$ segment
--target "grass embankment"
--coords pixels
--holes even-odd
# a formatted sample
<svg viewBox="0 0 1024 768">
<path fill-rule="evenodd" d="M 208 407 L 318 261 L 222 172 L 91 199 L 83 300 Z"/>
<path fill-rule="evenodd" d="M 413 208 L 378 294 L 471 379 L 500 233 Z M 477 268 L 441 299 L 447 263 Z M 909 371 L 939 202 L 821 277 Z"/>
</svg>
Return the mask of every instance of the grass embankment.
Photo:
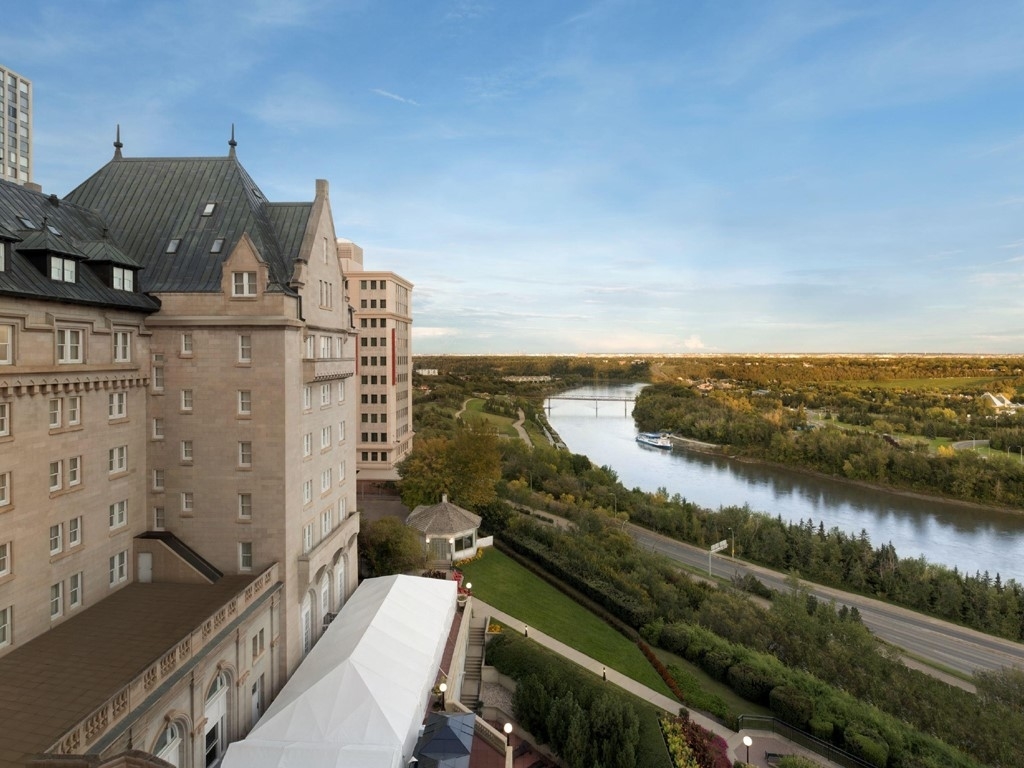
<svg viewBox="0 0 1024 768">
<path fill-rule="evenodd" d="M 493 427 L 499 435 L 518 439 L 518 434 L 513 425 L 514 419 L 496 414 L 486 412 L 483 408 L 486 401 L 481 398 L 473 398 L 467 401 L 465 409 L 466 413 L 464 418 L 470 418 L 481 421 Z"/>
<path fill-rule="evenodd" d="M 609 667 L 667 696 L 672 696 L 671 691 L 644 657 L 637 645 L 571 599 L 497 550 L 490 547 L 481 558 L 462 567 L 466 581 L 471 582 L 474 596 L 575 649 Z M 511 627 L 521 632 L 524 627 Z"/>
</svg>

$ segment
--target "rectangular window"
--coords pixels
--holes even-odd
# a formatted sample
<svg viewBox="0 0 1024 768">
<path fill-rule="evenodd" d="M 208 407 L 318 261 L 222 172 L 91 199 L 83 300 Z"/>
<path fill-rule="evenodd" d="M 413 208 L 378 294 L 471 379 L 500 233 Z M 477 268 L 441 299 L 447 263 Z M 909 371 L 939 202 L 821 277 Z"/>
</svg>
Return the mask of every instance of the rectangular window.
<svg viewBox="0 0 1024 768">
<path fill-rule="evenodd" d="M 252 570 L 253 562 L 252 542 L 239 542 L 239 569 L 243 571 L 248 571 Z"/>
<path fill-rule="evenodd" d="M 240 493 L 238 496 L 238 515 L 240 519 L 249 520 L 252 518 L 252 493 Z"/>
<path fill-rule="evenodd" d="M 68 602 L 69 608 L 74 608 L 78 607 L 82 604 L 83 596 L 83 573 L 79 572 L 69 576 L 69 587 Z"/>
<path fill-rule="evenodd" d="M 153 469 L 152 476 L 152 482 L 153 490 L 157 491 L 161 491 L 164 489 L 165 475 L 163 469 Z"/>
<path fill-rule="evenodd" d="M 239 466 L 249 468 L 252 466 L 252 443 L 249 441 L 242 441 L 238 443 L 238 458 Z"/>
<path fill-rule="evenodd" d="M 312 502 L 312 480 L 306 480 L 303 484 L 303 505 L 308 504 Z"/>
<path fill-rule="evenodd" d="M 183 389 L 181 392 L 181 411 L 190 412 L 193 410 L 193 389 Z"/>
<path fill-rule="evenodd" d="M 330 395 L 330 383 L 322 383 L 320 389 L 321 389 L 320 396 L 321 405 L 324 406 L 330 405 L 331 400 Z"/>
<path fill-rule="evenodd" d="M 262 627 L 257 633 L 253 635 L 251 640 L 252 654 L 252 658 L 255 659 L 265 651 L 265 633 Z"/>
<path fill-rule="evenodd" d="M 51 620 L 57 618 L 63 614 L 63 582 L 58 582 L 50 587 L 49 613 Z"/>
<path fill-rule="evenodd" d="M 331 338 L 328 336 L 320 336 L 320 358 L 330 358 L 331 354 Z"/>
<path fill-rule="evenodd" d="M 304 357 L 307 359 L 314 359 L 315 339 L 315 335 L 309 335 L 304 339 L 305 349 Z"/>
<path fill-rule="evenodd" d="M 13 630 L 13 605 L 5 608 L 0 609 L 0 647 L 4 647 L 12 642 Z"/>
<path fill-rule="evenodd" d="M 253 297 L 257 295 L 256 284 L 256 272 L 236 272 L 232 273 L 232 295 L 236 297 Z"/>
<path fill-rule="evenodd" d="M 83 331 L 79 329 L 72 329 L 58 328 L 56 332 L 57 362 L 63 364 L 79 363 L 83 362 L 82 349 Z"/>
<path fill-rule="evenodd" d="M 303 549 L 304 553 L 308 553 L 313 547 L 313 523 L 309 523 L 303 527 Z"/>
<path fill-rule="evenodd" d="M 214 211 L 216 206 L 216 202 L 209 202 L 205 204 L 205 205 L 201 215 L 204 217 L 208 217 L 212 215 Z"/>
<path fill-rule="evenodd" d="M 13 345 L 14 327 L 11 325 L 0 324 L 0 365 L 8 365 L 13 364 L 14 353 L 13 352 Z"/>
<path fill-rule="evenodd" d="M 66 478 L 68 487 L 78 486 L 81 482 L 81 456 L 70 457 L 67 461 L 67 474 Z"/>
<path fill-rule="evenodd" d="M 10 472 L 0 472 L 0 507 L 9 505 L 11 502 L 11 476 Z"/>
<path fill-rule="evenodd" d="M 121 290 L 130 292 L 134 290 L 134 271 L 130 269 L 115 266 L 112 270 L 112 287 L 117 290 Z"/>
<path fill-rule="evenodd" d="M 127 446 L 123 445 L 112 448 L 108 450 L 108 473 L 113 474 L 127 471 Z"/>
<path fill-rule="evenodd" d="M 338 439 L 339 443 L 344 442 L 346 435 L 346 425 L 344 421 L 340 421 L 339 424 L 339 437 Z"/>
<path fill-rule="evenodd" d="M 152 370 L 153 375 L 152 382 L 153 389 L 158 391 L 164 389 L 164 370 L 162 366 L 155 366 Z"/>
<path fill-rule="evenodd" d="M 153 507 L 153 524 L 154 530 L 164 530 L 166 523 L 165 508 L 162 506 Z"/>
<path fill-rule="evenodd" d="M 11 550 L 12 546 L 11 542 L 0 543 L 0 577 L 8 575 L 11 570 Z"/>
<path fill-rule="evenodd" d="M 49 488 L 51 492 L 60 490 L 62 488 L 63 480 L 63 461 L 55 461 L 49 463 Z"/>
<path fill-rule="evenodd" d="M 307 410 L 311 408 L 312 392 L 311 386 L 307 385 L 303 387 L 303 408 Z"/>
<path fill-rule="evenodd" d="M 344 481 L 346 476 L 346 462 L 342 461 L 339 465 L 339 482 Z"/>
<path fill-rule="evenodd" d="M 55 281 L 72 283 L 76 282 L 76 263 L 73 259 L 54 256 L 50 256 L 50 278 Z"/>
<path fill-rule="evenodd" d="M 163 418 L 154 418 L 152 421 L 152 436 L 154 439 L 161 440 L 164 436 L 164 422 Z"/>
<path fill-rule="evenodd" d="M 237 399 L 238 411 L 237 410 L 238 415 L 249 416 L 252 412 L 252 398 L 250 390 L 239 390 Z"/>
<path fill-rule="evenodd" d="M 187 356 L 193 354 L 193 334 L 188 332 L 181 334 L 181 354 Z"/>
<path fill-rule="evenodd" d="M 332 510 L 328 509 L 321 512 L 321 535 L 323 539 L 329 534 L 332 528 Z"/>
<path fill-rule="evenodd" d="M 114 362 L 129 362 L 131 359 L 131 333 L 126 331 L 117 331 L 113 333 L 114 349 Z"/>
<path fill-rule="evenodd" d="M 78 546 L 82 541 L 82 533 L 83 519 L 80 515 L 69 520 L 68 525 L 68 534 L 67 538 L 68 548 Z"/>
<path fill-rule="evenodd" d="M 126 411 L 127 393 L 123 392 L 108 393 L 108 420 L 126 418 Z"/>
<path fill-rule="evenodd" d="M 66 398 L 67 410 L 67 425 L 72 426 L 81 424 L 81 396 L 70 396 Z"/>
<path fill-rule="evenodd" d="M 311 456 L 312 452 L 312 433 L 307 433 L 303 435 L 303 456 L 307 457 Z"/>
<path fill-rule="evenodd" d="M 252 359 L 252 340 L 251 335 L 245 334 L 238 335 L 238 361 L 241 363 L 249 363 Z"/>
<path fill-rule="evenodd" d="M 342 404 L 345 400 L 346 391 L 344 379 L 338 382 L 338 402 Z"/>
<path fill-rule="evenodd" d="M 60 398 L 54 398 L 49 400 L 48 406 L 49 420 L 49 427 L 52 429 L 61 428 L 63 421 L 63 400 Z"/>
<path fill-rule="evenodd" d="M 180 448 L 181 446 L 181 460 L 184 462 L 193 462 L 193 441 L 190 440 L 181 441 Z"/>
<path fill-rule="evenodd" d="M 192 514 L 194 510 L 194 497 L 193 492 L 189 491 L 181 492 L 181 510 L 182 514 Z"/>
<path fill-rule="evenodd" d="M 127 519 L 127 500 L 120 500 L 110 505 L 108 513 L 109 525 L 110 530 L 126 525 Z"/>
<path fill-rule="evenodd" d="M 109 558 L 109 584 L 112 587 L 127 580 L 127 549 Z"/>
<path fill-rule="evenodd" d="M 321 492 L 323 493 L 329 491 L 332 485 L 332 468 L 327 468 L 321 472 Z"/>
<path fill-rule="evenodd" d="M 49 551 L 51 555 L 59 554 L 63 549 L 63 523 L 58 523 L 49 527 Z"/>
<path fill-rule="evenodd" d="M 326 426 L 322 427 L 321 434 L 321 449 L 325 449 L 331 447 L 331 425 Z"/>
</svg>

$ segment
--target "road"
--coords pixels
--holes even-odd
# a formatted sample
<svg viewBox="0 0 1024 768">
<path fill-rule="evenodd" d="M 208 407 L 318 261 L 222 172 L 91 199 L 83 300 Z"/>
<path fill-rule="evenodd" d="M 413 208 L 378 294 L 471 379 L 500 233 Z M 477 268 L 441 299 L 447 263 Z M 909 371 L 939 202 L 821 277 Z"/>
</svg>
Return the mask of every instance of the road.
<svg viewBox="0 0 1024 768">
<path fill-rule="evenodd" d="M 821 599 L 857 608 L 865 625 L 878 637 L 927 662 L 969 675 L 978 670 L 992 670 L 1007 666 L 1024 667 L 1024 645 L 995 637 L 869 598 L 802 581 L 812 593 Z M 672 560 L 707 573 L 709 561 L 708 551 L 685 544 L 629 523 L 628 529 L 643 549 L 660 553 Z M 729 579 L 736 575 L 752 574 L 770 588 L 782 591 L 788 590 L 787 577 L 783 574 L 734 560 L 725 551 L 711 556 L 711 572 L 713 576 Z"/>
</svg>

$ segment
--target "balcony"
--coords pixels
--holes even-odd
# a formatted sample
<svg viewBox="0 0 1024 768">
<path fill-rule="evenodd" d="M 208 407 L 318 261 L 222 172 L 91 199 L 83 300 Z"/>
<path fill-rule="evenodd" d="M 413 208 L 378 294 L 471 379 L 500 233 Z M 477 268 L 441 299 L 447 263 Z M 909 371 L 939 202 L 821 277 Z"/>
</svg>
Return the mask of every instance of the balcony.
<svg viewBox="0 0 1024 768">
<path fill-rule="evenodd" d="M 323 359 L 303 359 L 303 380 L 307 382 L 343 379 L 355 376 L 356 358 L 325 358 Z"/>
</svg>

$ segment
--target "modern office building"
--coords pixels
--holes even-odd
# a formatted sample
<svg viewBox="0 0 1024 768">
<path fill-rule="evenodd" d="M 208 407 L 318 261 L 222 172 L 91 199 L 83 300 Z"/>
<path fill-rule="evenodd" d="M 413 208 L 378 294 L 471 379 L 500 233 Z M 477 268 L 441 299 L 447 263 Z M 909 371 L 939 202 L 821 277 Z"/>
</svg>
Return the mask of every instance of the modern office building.
<svg viewBox="0 0 1024 768">
<path fill-rule="evenodd" d="M 92 754 L 107 757 L 139 749 L 179 766 L 214 765 L 232 741 L 246 734 L 354 589 L 357 581 L 355 464 L 359 392 L 355 380 L 357 333 L 345 297 L 326 180 L 318 180 L 309 203 L 270 203 L 239 163 L 233 137 L 225 157 L 128 158 L 117 140 L 113 159 L 62 199 L 0 180 L 0 723 L 0 766 L 25 764 L 34 755 Z"/>
<path fill-rule="evenodd" d="M 0 179 L 22 184 L 32 181 L 33 158 L 32 153 L 32 101 L 33 97 L 31 81 L 6 67 L 0 62 L 0 136 L 2 140 L 0 147 Z"/>
<path fill-rule="evenodd" d="M 396 466 L 412 449 L 414 432 L 412 426 L 412 382 L 411 369 L 412 283 L 392 272 L 366 270 L 363 261 L 363 249 L 351 241 L 339 239 L 337 247 L 358 329 L 358 369 L 360 394 L 357 450 L 360 492 L 369 492 L 379 483 L 398 479 Z"/>
</svg>

